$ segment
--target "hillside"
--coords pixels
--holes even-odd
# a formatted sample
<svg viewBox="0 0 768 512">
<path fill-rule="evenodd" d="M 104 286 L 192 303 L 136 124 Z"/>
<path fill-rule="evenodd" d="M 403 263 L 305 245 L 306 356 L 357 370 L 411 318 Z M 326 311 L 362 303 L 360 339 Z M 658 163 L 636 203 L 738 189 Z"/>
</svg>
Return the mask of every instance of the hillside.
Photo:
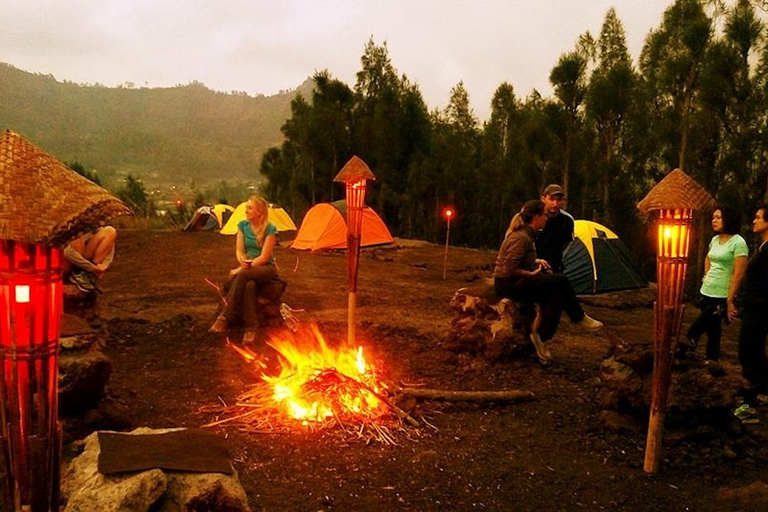
<svg viewBox="0 0 768 512">
<path fill-rule="evenodd" d="M 311 94 L 312 80 L 308 79 L 295 90 L 271 96 L 252 97 L 245 94 L 215 92 L 196 82 L 169 88 L 106 87 L 99 85 L 83 85 L 58 81 L 52 76 L 26 72 L 0 62 L 0 89 L 3 99 L 0 103 L 0 129 L 12 129 L 61 160 L 82 163 L 86 169 L 95 169 L 106 186 L 113 189 L 129 173 L 142 179 L 148 187 L 193 184 L 200 187 L 222 181 L 257 181 L 260 158 L 264 151 L 282 141 L 281 126 L 290 115 L 290 102 L 299 91 L 307 98 Z"/>
</svg>

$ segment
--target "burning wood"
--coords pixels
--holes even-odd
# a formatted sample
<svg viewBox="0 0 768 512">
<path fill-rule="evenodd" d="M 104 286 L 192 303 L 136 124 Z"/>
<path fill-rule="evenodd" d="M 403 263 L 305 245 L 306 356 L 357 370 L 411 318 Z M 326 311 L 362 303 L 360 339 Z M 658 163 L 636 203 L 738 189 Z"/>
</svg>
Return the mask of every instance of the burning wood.
<svg viewBox="0 0 768 512">
<path fill-rule="evenodd" d="M 248 361 L 258 366 L 262 372 L 260 382 L 239 397 L 234 407 L 228 407 L 225 412 L 236 415 L 205 425 L 238 424 L 251 431 L 288 432 L 300 425 L 311 430 L 339 425 L 344 431 L 390 444 L 394 443 L 393 428 L 404 429 L 403 421 L 416 428 L 420 423 L 389 400 L 390 391 L 394 386 L 386 383 L 381 370 L 365 360 L 362 346 L 352 347 L 345 345 L 331 348 L 315 325 L 307 326 L 301 326 L 294 332 L 285 331 L 279 339 L 272 339 L 268 344 L 279 354 L 280 368 L 276 375 L 269 375 L 265 357 L 231 343 L 230 346 Z M 393 412 L 398 421 L 392 421 Z"/>
<path fill-rule="evenodd" d="M 412 428 L 423 425 L 397 404 L 401 398 L 453 401 L 510 402 L 527 401 L 535 398 L 532 392 L 517 390 L 487 391 L 455 391 L 428 389 L 400 388 L 388 383 L 383 374 L 383 369 L 376 367 L 365 359 L 362 346 L 354 347 L 344 345 L 334 348 L 330 347 L 316 326 L 302 327 L 293 332 L 285 331 L 279 339 L 272 339 L 268 344 L 279 353 L 280 365 L 278 375 L 269 375 L 265 357 L 231 343 L 230 347 L 261 370 L 261 381 L 240 396 L 234 406 L 214 409 L 229 416 L 204 426 L 211 427 L 226 424 L 235 424 L 250 432 L 269 433 L 290 433 L 298 427 L 314 430 L 337 426 L 344 432 L 370 441 L 374 440 L 388 444 L 396 444 L 394 431 L 398 431 L 410 438 L 420 433 Z M 427 420 L 422 418 L 423 424 L 434 428 Z"/>
</svg>

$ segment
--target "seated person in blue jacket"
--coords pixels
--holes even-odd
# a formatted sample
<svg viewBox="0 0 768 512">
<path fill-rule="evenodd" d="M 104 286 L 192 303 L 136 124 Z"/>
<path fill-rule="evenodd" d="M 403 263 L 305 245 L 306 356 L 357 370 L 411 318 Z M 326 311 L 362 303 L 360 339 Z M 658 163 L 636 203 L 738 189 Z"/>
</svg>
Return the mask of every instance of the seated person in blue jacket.
<svg viewBox="0 0 768 512">
<path fill-rule="evenodd" d="M 97 282 L 104 274 L 114 259 L 117 230 L 111 226 L 103 226 L 81 236 L 69 243 L 63 250 L 63 275 L 84 292 L 102 291 Z"/>
<path fill-rule="evenodd" d="M 268 221 L 268 203 L 264 198 L 254 195 L 246 202 L 246 219 L 239 221 L 236 242 L 236 258 L 239 265 L 229 272 L 233 280 L 227 294 L 225 308 L 210 328 L 210 332 L 219 333 L 226 332 L 230 323 L 237 314 L 241 310 L 245 329 L 243 343 L 253 343 L 257 332 L 256 299 L 259 287 L 271 281 L 277 274 L 273 253 L 276 242 L 277 228 Z"/>
</svg>

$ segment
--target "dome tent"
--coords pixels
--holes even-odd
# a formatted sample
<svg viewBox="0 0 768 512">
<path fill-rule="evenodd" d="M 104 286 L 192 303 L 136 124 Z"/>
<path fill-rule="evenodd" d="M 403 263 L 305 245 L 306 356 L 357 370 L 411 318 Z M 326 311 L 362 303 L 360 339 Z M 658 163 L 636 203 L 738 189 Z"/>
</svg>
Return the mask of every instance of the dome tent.
<svg viewBox="0 0 768 512">
<path fill-rule="evenodd" d="M 197 209 L 190 220 L 185 227 L 183 231 L 197 231 L 221 229 L 226 224 L 234 209 L 231 206 L 223 204 L 217 204 L 213 206 L 203 206 Z"/>
<path fill-rule="evenodd" d="M 565 272 L 577 294 L 593 294 L 620 290 L 647 287 L 648 282 L 642 275 L 639 266 L 627 247 L 611 229 L 595 222 L 586 220 L 576 220 L 574 224 L 575 239 L 565 248 L 563 256 Z"/>
<path fill-rule="evenodd" d="M 278 232 L 295 231 L 296 225 L 286 211 L 282 208 L 270 203 L 269 206 L 268 216 L 269 222 L 276 227 Z M 239 204 L 232 214 L 229 219 L 219 233 L 229 235 L 237 233 L 237 226 L 240 221 L 245 219 L 245 210 L 247 201 Z"/>
<path fill-rule="evenodd" d="M 320 203 L 314 206 L 308 211 L 303 220 L 291 248 L 301 250 L 345 249 L 347 241 L 346 210 L 346 202 L 342 200 L 331 203 Z M 363 215 L 360 247 L 393 243 L 394 239 L 383 221 L 371 208 L 366 206 L 363 210 Z"/>
</svg>

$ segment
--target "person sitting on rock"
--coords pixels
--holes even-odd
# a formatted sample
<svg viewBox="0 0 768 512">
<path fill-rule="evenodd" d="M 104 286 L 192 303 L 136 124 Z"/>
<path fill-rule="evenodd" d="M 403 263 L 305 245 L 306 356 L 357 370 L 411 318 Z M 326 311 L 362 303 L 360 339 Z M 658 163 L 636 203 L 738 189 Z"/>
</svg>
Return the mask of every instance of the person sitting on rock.
<svg viewBox="0 0 768 512">
<path fill-rule="evenodd" d="M 544 343 L 553 338 L 563 310 L 574 324 L 589 330 L 599 329 L 604 324 L 586 315 L 576 297 L 570 282 L 564 274 L 552 272 L 548 261 L 538 258 L 534 241 L 534 233 L 543 228 L 548 218 L 542 200 L 532 200 L 525 203 L 521 211 L 513 217 L 498 254 L 493 274 L 495 291 L 498 297 L 511 299 L 515 301 L 533 303 L 537 305 L 537 316 L 533 323 L 530 339 L 542 364 L 548 364 L 551 360 L 551 355 Z"/>
<path fill-rule="evenodd" d="M 233 279 L 227 292 L 226 306 L 209 330 L 214 333 L 222 333 L 227 331 L 229 324 L 235 317 L 238 311 L 242 311 L 245 329 L 242 343 L 249 344 L 255 340 L 257 329 L 256 302 L 258 288 L 268 283 L 278 275 L 273 254 L 277 239 L 277 228 L 268 221 L 268 213 L 269 203 L 261 196 L 252 196 L 246 203 L 246 218 L 238 223 L 236 246 L 236 257 L 239 265 L 230 271 L 230 275 Z"/>
<path fill-rule="evenodd" d="M 111 226 L 103 226 L 81 236 L 69 243 L 63 250 L 63 274 L 66 280 L 76 285 L 78 289 L 86 293 L 102 291 L 98 284 L 98 280 L 102 277 L 114 259 L 117 230 Z"/>
</svg>

